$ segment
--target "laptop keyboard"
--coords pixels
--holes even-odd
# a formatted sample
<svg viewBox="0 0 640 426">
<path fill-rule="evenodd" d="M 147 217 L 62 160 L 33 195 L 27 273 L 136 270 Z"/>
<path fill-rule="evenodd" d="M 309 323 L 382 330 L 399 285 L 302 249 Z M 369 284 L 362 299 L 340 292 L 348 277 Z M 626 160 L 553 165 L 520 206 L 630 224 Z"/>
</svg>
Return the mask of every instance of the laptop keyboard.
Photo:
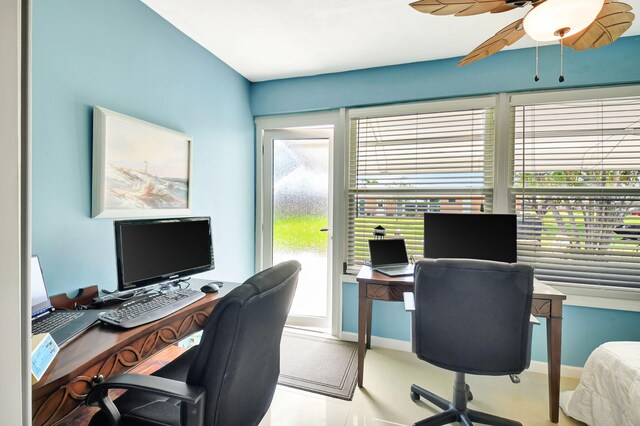
<svg viewBox="0 0 640 426">
<path fill-rule="evenodd" d="M 32 325 L 32 335 L 35 335 L 43 333 L 49 333 L 61 327 L 82 316 L 85 313 L 82 311 L 56 311 L 39 320 Z"/>
<path fill-rule="evenodd" d="M 375 269 L 389 273 L 399 273 L 410 272 L 414 269 L 413 268 L 412 266 L 401 266 L 397 267 L 380 267 Z"/>
<path fill-rule="evenodd" d="M 414 264 L 410 264 L 406 265 L 395 265 L 381 266 L 373 268 L 374 270 L 382 273 L 389 276 L 396 277 L 401 277 L 413 275 L 414 271 Z"/>
</svg>

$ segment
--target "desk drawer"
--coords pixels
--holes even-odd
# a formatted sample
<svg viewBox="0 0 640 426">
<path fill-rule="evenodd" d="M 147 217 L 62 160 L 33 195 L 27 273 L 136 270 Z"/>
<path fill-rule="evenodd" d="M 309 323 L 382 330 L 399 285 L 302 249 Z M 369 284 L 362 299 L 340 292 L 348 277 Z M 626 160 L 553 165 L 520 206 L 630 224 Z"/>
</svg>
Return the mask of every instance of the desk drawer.
<svg viewBox="0 0 640 426">
<path fill-rule="evenodd" d="M 543 299 L 533 299 L 531 313 L 535 316 L 548 318 L 551 314 L 551 300 Z"/>
<path fill-rule="evenodd" d="M 413 290 L 413 285 L 389 285 L 367 284 L 367 298 L 375 300 L 396 301 L 403 301 L 403 293 L 409 291 Z"/>
</svg>

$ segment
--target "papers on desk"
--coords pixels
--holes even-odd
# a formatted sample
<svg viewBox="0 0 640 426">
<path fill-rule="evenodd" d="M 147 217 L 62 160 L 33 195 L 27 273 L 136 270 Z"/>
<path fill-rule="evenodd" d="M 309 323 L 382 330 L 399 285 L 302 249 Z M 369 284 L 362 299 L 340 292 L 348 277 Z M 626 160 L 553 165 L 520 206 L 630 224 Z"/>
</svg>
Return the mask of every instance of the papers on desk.
<svg viewBox="0 0 640 426">
<path fill-rule="evenodd" d="M 48 368 L 59 351 L 59 347 L 58 346 L 49 333 L 44 333 L 33 336 L 32 341 L 32 379 L 31 381 L 33 385 L 40 380 Z"/>
<path fill-rule="evenodd" d="M 404 291 L 403 296 L 405 311 L 409 312 L 414 311 L 415 311 L 415 298 L 413 293 L 411 292 L 405 292 Z"/>
</svg>

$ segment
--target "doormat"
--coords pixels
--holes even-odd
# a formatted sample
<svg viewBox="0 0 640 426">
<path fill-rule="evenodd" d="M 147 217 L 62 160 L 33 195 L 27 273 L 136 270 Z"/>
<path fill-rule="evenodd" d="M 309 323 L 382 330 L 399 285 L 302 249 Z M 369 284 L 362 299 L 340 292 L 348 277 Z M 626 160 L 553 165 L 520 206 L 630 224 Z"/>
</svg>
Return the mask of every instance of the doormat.
<svg viewBox="0 0 640 426">
<path fill-rule="evenodd" d="M 305 335 L 285 331 L 282 336 L 279 384 L 286 386 L 345 400 L 352 400 L 357 378 L 357 347 L 355 343 Z"/>
</svg>

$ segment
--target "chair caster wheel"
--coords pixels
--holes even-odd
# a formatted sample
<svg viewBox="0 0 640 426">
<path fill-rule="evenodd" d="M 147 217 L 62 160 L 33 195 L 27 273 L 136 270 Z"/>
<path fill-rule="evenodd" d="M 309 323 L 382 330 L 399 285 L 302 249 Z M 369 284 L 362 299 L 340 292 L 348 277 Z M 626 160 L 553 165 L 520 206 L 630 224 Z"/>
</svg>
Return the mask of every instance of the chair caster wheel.
<svg viewBox="0 0 640 426">
<path fill-rule="evenodd" d="M 410 393 L 410 397 L 412 401 L 416 402 L 420 400 L 420 395 L 415 392 L 411 391 Z"/>
</svg>

